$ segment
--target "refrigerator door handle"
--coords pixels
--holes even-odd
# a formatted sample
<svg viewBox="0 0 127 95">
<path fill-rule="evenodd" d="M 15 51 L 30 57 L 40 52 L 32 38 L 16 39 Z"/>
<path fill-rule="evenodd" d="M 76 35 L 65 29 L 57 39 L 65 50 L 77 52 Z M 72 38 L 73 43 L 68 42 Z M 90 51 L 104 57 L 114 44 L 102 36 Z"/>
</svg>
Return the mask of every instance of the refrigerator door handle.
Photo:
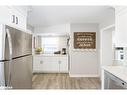
<svg viewBox="0 0 127 95">
<path fill-rule="evenodd" d="M 34 41 L 33 46 L 35 47 L 33 47 L 35 50 L 36 46 L 36 40 L 35 36 L 33 37 Z"/>
<path fill-rule="evenodd" d="M 7 87 L 10 88 L 11 88 L 11 76 L 12 62 L 12 41 L 11 36 L 9 30 L 10 29 L 6 29 L 6 33 L 8 41 L 9 47 L 9 69 L 7 83 Z"/>
</svg>

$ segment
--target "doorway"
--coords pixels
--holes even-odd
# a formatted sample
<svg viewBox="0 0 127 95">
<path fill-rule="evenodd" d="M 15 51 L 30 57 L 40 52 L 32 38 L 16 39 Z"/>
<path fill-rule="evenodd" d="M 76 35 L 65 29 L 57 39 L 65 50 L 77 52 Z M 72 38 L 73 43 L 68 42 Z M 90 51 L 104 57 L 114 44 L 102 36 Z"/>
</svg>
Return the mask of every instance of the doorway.
<svg viewBox="0 0 127 95">
<path fill-rule="evenodd" d="M 115 41 L 115 26 L 113 25 L 110 26 L 105 28 L 101 30 L 100 35 L 100 67 L 105 66 L 113 65 L 114 53 L 114 47 L 115 43 L 114 45 Z"/>
</svg>

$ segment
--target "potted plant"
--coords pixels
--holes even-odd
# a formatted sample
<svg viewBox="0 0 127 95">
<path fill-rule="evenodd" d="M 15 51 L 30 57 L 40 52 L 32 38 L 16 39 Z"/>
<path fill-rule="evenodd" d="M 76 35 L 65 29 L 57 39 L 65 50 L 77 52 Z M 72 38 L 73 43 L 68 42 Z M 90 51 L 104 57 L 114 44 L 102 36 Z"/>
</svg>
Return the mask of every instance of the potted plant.
<svg viewBox="0 0 127 95">
<path fill-rule="evenodd" d="M 40 54 L 42 51 L 42 49 L 43 48 L 39 47 L 35 49 L 36 54 Z"/>
</svg>

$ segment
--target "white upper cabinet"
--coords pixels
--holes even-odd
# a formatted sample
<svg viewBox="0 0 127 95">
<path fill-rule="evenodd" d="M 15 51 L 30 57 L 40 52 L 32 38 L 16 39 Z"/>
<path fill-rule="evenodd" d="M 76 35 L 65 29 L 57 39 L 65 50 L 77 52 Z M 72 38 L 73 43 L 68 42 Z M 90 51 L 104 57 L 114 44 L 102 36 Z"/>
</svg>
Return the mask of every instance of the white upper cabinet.
<svg viewBox="0 0 127 95">
<path fill-rule="evenodd" d="M 115 21 L 116 25 L 115 38 L 116 42 L 115 40 L 115 45 L 118 46 L 127 46 L 127 7 L 117 7 L 115 8 L 116 12 L 115 14 L 116 16 L 116 23 Z"/>
<path fill-rule="evenodd" d="M 8 22 L 8 24 L 12 23 L 12 20 L 11 11 L 8 7 L 2 6 L 0 6 L 0 24 L 7 24 Z"/>
<path fill-rule="evenodd" d="M 0 22 L 1 24 L 5 24 L 9 25 L 22 29 L 26 30 L 27 18 L 27 11 L 26 10 L 22 11 L 24 10 L 20 8 L 22 7 L 18 7 L 4 6 L 0 6 L 0 15 L 1 13 L 0 18 Z"/>
</svg>

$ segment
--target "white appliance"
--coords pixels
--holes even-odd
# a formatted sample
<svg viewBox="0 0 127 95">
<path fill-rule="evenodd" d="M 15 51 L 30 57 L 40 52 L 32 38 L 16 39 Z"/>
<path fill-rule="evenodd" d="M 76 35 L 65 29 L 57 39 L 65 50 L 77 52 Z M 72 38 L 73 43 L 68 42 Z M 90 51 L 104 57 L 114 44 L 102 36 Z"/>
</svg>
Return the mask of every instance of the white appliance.
<svg viewBox="0 0 127 95">
<path fill-rule="evenodd" d="M 122 65 L 124 63 L 125 55 L 124 50 L 125 52 L 124 47 L 115 47 L 115 55 L 114 59 L 116 64 L 118 65 Z"/>
<path fill-rule="evenodd" d="M 27 89 L 32 87 L 32 35 L 20 30 L 14 28 L 6 25 L 1 25 L 0 23 L 0 88 L 11 89 L 9 88 L 16 89 Z"/>
<path fill-rule="evenodd" d="M 124 48 L 122 47 L 116 47 L 115 50 L 115 58 L 116 60 L 120 60 L 123 61 L 124 59 Z"/>
</svg>

